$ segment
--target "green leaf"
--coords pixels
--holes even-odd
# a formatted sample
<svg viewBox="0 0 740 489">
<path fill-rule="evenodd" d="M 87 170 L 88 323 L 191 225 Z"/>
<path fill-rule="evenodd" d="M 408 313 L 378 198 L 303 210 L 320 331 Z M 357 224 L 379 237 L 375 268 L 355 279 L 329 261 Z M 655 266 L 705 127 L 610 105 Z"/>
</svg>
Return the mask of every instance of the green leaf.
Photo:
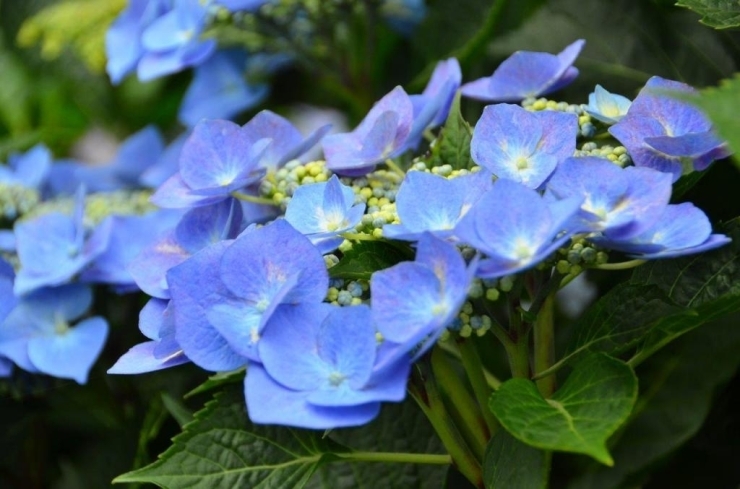
<svg viewBox="0 0 740 489">
<path fill-rule="evenodd" d="M 500 430 L 489 443 L 484 456 L 483 469 L 483 476 L 486 489 L 546 489 L 549 470 L 546 452 L 527 445 L 519 441 L 506 431 Z"/>
<path fill-rule="evenodd" d="M 572 483 L 569 489 L 614 489 L 624 486 L 629 478 L 648 469 L 651 465 L 681 445 L 698 432 L 710 410 L 716 389 L 730 379 L 740 363 L 740 329 L 735 321 L 728 319 L 691 332 L 677 342 L 676 347 L 669 353 L 659 355 L 645 364 L 646 372 L 641 372 L 645 392 L 641 394 L 631 419 L 612 450 L 616 465 L 607 471 L 602 467 L 595 467 Z"/>
<path fill-rule="evenodd" d="M 559 362 L 561 365 L 572 361 L 588 351 L 600 351 L 612 354 L 618 353 L 636 345 L 653 324 L 667 316 L 690 314 L 678 305 L 673 304 L 663 291 L 657 286 L 628 283 L 622 283 L 614 288 L 588 309 L 573 327 L 574 333 L 566 354 Z"/>
<path fill-rule="evenodd" d="M 679 0 L 675 5 L 690 9 L 702 16 L 700 22 L 716 29 L 723 29 L 740 26 L 740 4 L 734 0 Z"/>
<path fill-rule="evenodd" d="M 211 376 L 203 383 L 184 395 L 186 399 L 202 393 L 210 391 L 218 387 L 234 383 L 240 383 L 243 381 L 246 370 L 244 367 L 236 370 L 227 372 L 221 372 Z"/>
<path fill-rule="evenodd" d="M 173 441 L 173 445 L 153 464 L 117 477 L 113 483 L 147 482 L 169 489 L 184 487 L 192 489 L 210 489 L 215 487 L 254 488 L 299 488 L 304 487 L 316 469 L 343 448 L 330 440 L 321 438 L 320 432 L 291 429 L 283 427 L 253 425 L 248 419 L 244 403 L 243 393 L 241 387 L 231 386 L 206 405 Z"/>
<path fill-rule="evenodd" d="M 636 347 L 637 352 L 630 361 L 630 365 L 635 366 L 670 342 L 696 327 L 740 309 L 740 219 L 736 219 L 726 225 L 724 230 L 733 242 L 719 249 L 678 259 L 657 260 L 638 267 L 628 283 L 620 284 L 594 304 L 574 326 L 574 334 L 564 356 L 546 373 L 552 373 L 588 351 L 602 351 L 615 354 L 624 352 Z"/>
<path fill-rule="evenodd" d="M 577 364 L 561 388 L 549 399 L 544 399 L 533 381 L 519 378 L 508 380 L 491 396 L 489 406 L 506 430 L 519 440 L 536 448 L 587 454 L 603 464 L 613 466 L 613 460 L 606 447 L 606 440 L 629 416 L 637 396 L 637 377 L 628 365 L 604 354 L 598 353 L 587 357 Z"/>
<path fill-rule="evenodd" d="M 369 280 L 373 272 L 387 268 L 413 257 L 411 249 L 389 241 L 363 241 L 353 244 L 352 249 L 346 252 L 339 262 L 328 270 L 332 278 L 355 280 L 360 279 Z"/>
<path fill-rule="evenodd" d="M 445 450 L 430 423 L 414 401 L 408 400 L 400 404 L 392 403 L 384 404 L 380 414 L 371 424 L 357 428 L 332 430 L 329 436 L 341 444 L 358 451 L 444 454 Z M 322 466 L 307 486 L 314 489 L 324 488 L 329 489 L 398 489 L 439 487 L 447 466 L 442 465 L 355 463 L 343 463 L 340 461 Z"/>
<path fill-rule="evenodd" d="M 737 155 L 740 155 L 740 120 L 738 120 L 736 108 L 740 105 L 740 75 L 736 74 L 734 78 L 722 81 L 718 87 L 712 87 L 701 90 L 697 96 L 688 97 L 685 95 L 681 97 L 702 109 L 712 121 L 718 134 L 725 140 L 736 156 L 732 159 L 740 168 L 740 160 Z"/>
<path fill-rule="evenodd" d="M 459 91 L 455 97 L 451 106 L 449 114 L 444 126 L 434 146 L 431 151 L 431 155 L 427 164 L 429 168 L 446 164 L 451 165 L 453 169 L 469 169 L 476 163 L 471 159 L 470 148 L 470 144 L 472 137 L 472 128 L 463 117 L 460 110 L 460 103 L 461 95 Z"/>
<path fill-rule="evenodd" d="M 9 132 L 17 135 L 31 130 L 32 126 L 31 118 L 32 114 L 31 106 L 32 92 L 31 77 L 19 59 L 3 45 L 2 38 L 3 31 L 0 31 L 0 71 L 3 75 L 0 79 L 0 121 L 8 128 Z"/>
<path fill-rule="evenodd" d="M 730 244 L 713 251 L 671 260 L 658 260 L 639 267 L 634 273 L 631 282 L 658 286 L 672 302 L 684 308 L 685 312 L 665 317 L 653 324 L 636 354 L 629 362 L 634 366 L 674 339 L 703 324 L 731 313 L 740 309 L 740 219 L 736 218 L 724 227 L 724 231 L 733 240 Z"/>
</svg>

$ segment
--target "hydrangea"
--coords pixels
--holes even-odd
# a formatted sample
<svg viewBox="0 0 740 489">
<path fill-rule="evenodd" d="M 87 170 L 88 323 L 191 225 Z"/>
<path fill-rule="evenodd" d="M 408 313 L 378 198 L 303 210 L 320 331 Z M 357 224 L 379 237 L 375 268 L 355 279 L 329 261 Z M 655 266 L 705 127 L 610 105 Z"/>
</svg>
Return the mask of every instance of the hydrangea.
<svg viewBox="0 0 740 489">
<path fill-rule="evenodd" d="M 0 166 L 0 183 L 11 184 L 33 189 L 41 189 L 47 180 L 51 166 L 52 161 L 52 157 L 48 148 L 42 144 L 38 144 L 23 154 L 11 154 L 8 161 L 8 166 Z"/>
<path fill-rule="evenodd" d="M 86 383 L 89 371 L 102 349 L 108 333 L 108 325 L 102 317 L 92 317 L 82 320 L 72 328 L 69 323 L 78 319 L 86 312 L 92 301 L 92 294 L 88 287 L 76 283 L 55 288 L 45 288 L 37 290 L 21 298 L 0 327 L 0 355 L 8 358 L 21 368 L 30 372 L 39 372 L 63 378 L 70 378 L 81 384 Z"/>
<path fill-rule="evenodd" d="M 594 92 L 589 95 L 589 103 L 584 108 L 585 112 L 596 119 L 607 124 L 613 124 L 619 121 L 625 116 L 631 105 L 631 101 L 626 97 L 616 94 L 610 93 L 600 85 L 596 85 Z"/>
<path fill-rule="evenodd" d="M 698 108 L 669 94 L 670 91 L 687 94 L 693 93 L 694 89 L 683 83 L 669 80 L 654 76 L 647 83 L 633 102 L 627 114 L 620 122 L 609 128 L 609 132 L 627 148 L 635 165 L 648 167 L 671 174 L 674 182 L 686 171 L 695 170 L 700 171 L 706 169 L 711 162 L 729 155 L 728 145 L 717 137 L 709 120 Z"/>
<path fill-rule="evenodd" d="M 400 401 L 404 398 L 410 364 L 408 360 L 395 362 L 395 368 L 378 369 L 378 345 L 369 307 L 363 305 L 345 308 L 339 308 L 325 304 L 282 305 L 275 312 L 260 344 L 262 364 L 250 363 L 245 384 L 245 394 L 250 419 L 257 423 L 278 424 L 316 429 L 324 429 L 365 424 L 378 414 L 381 401 Z"/>
<path fill-rule="evenodd" d="M 302 186 L 296 190 L 287 207 L 285 214 L 285 218 L 294 228 L 308 237 L 318 248 L 322 254 L 335 250 L 344 239 L 338 235 L 352 229 L 360 223 L 365 210 L 365 204 L 354 205 L 355 195 L 351 188 L 341 184 L 335 174 L 329 181 Z"/>
<path fill-rule="evenodd" d="M 414 116 L 413 105 L 409 97 L 401 87 L 397 87 L 376 103 L 357 128 L 350 133 L 329 135 L 322 141 L 327 167 L 334 172 L 341 174 L 361 175 L 370 172 L 377 164 L 401 154 L 406 148 L 406 143 L 412 128 Z"/>
<path fill-rule="evenodd" d="M 457 224 L 473 205 L 492 185 L 492 176 L 486 169 L 474 173 L 450 179 L 430 173 L 414 171 L 408 173 L 401 184 L 396 197 L 396 209 L 401 224 L 388 224 L 383 227 L 383 235 L 390 239 L 418 240 L 424 232 L 428 232 L 440 238 L 452 237 Z"/>
<path fill-rule="evenodd" d="M 574 232 L 571 222 L 583 203 L 583 197 L 572 197 L 556 202 L 548 202 L 537 192 L 516 182 L 502 178 L 494 184 L 493 188 L 479 200 L 459 223 L 456 233 L 461 240 L 485 254 L 485 259 L 481 260 L 477 273 L 480 278 L 494 278 L 501 277 L 531 268 L 548 257 L 570 239 Z"/>
<path fill-rule="evenodd" d="M 541 187 L 560 162 L 574 153 L 578 128 L 578 120 L 575 114 L 552 111 L 529 112 L 519 106 L 507 104 L 499 104 L 486 107 L 474 130 L 471 145 L 471 155 L 475 162 L 494 173 L 498 177 L 512 180 L 534 189 Z"/>
<path fill-rule="evenodd" d="M 578 70 L 572 65 L 583 47 L 585 40 L 578 40 L 568 46 L 561 52 L 556 55 L 538 52 L 518 51 L 504 61 L 494 72 L 490 77 L 486 77 L 464 84 L 461 88 L 462 95 L 467 97 L 486 102 L 518 102 L 531 97 L 538 97 L 555 91 L 571 83 L 578 76 Z"/>
</svg>

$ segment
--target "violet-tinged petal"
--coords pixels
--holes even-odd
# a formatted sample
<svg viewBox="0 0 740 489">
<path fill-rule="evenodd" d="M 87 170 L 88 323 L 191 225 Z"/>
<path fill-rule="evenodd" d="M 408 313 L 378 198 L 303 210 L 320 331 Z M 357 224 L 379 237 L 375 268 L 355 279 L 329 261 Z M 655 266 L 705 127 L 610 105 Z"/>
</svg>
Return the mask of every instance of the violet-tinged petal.
<svg viewBox="0 0 740 489">
<path fill-rule="evenodd" d="M 256 304 L 269 299 L 291 276 L 296 275 L 296 284 L 283 300 L 290 303 L 323 301 L 328 288 L 328 274 L 322 257 L 309 241 L 284 220 L 279 220 L 262 228 L 243 232 L 224 253 L 220 268 L 221 279 L 234 295 Z"/>
<path fill-rule="evenodd" d="M 645 141 L 648 145 L 657 150 L 670 156 L 696 158 L 715 149 L 724 143 L 715 135 L 713 131 L 706 131 L 704 132 L 687 134 L 675 137 L 671 136 L 666 136 L 646 137 Z"/>
<path fill-rule="evenodd" d="M 188 208 L 209 205 L 222 201 L 229 197 L 229 192 L 224 192 L 212 195 L 200 195 L 195 193 L 182 179 L 180 173 L 176 173 L 163 182 L 150 198 L 150 202 L 159 207 L 166 208 Z"/>
<path fill-rule="evenodd" d="M 158 340 L 160 337 L 160 333 L 163 323 L 163 316 L 170 301 L 156 298 L 151 298 L 139 313 L 139 329 L 145 336 L 151 340 Z"/>
<path fill-rule="evenodd" d="M 207 312 L 213 305 L 226 299 L 237 300 L 220 281 L 219 264 L 224 251 L 232 242 L 223 241 L 210 246 L 200 251 L 181 264 L 168 271 L 167 278 L 175 310 L 176 339 L 187 356 L 197 365 L 207 370 L 216 371 L 234 370 L 245 365 L 247 360 L 233 350 L 226 340 L 208 321 Z"/>
<path fill-rule="evenodd" d="M 186 363 L 190 361 L 182 352 L 165 358 L 158 359 L 154 357 L 154 349 L 157 344 L 154 340 L 135 345 L 119 358 L 114 365 L 107 370 L 107 374 L 136 374 L 152 372 L 172 367 Z"/>
<path fill-rule="evenodd" d="M 188 211 L 177 225 L 175 229 L 175 237 L 178 244 L 191 254 L 213 243 L 226 239 L 232 239 L 236 237 L 241 229 L 243 216 L 242 207 L 236 199 L 231 198 L 212 205 L 200 207 Z"/>
<path fill-rule="evenodd" d="M 162 299 L 169 299 L 170 295 L 166 278 L 166 271 L 186 260 L 192 254 L 178 243 L 173 230 L 154 243 L 142 250 L 129 264 L 127 269 L 138 287 L 147 294 Z"/>
</svg>

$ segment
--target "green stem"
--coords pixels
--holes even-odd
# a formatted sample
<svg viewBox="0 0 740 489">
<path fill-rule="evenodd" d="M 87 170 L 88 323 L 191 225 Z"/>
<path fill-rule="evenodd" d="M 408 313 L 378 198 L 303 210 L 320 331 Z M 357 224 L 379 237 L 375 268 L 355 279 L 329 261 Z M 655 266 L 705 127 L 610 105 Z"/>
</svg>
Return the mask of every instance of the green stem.
<svg viewBox="0 0 740 489">
<path fill-rule="evenodd" d="M 360 233 L 341 233 L 340 236 L 344 238 L 349 240 L 360 241 L 377 241 L 379 239 L 370 234 Z"/>
<path fill-rule="evenodd" d="M 271 199 L 249 195 L 236 191 L 231 192 L 231 196 L 239 200 L 264 205 L 276 206 L 276 203 Z"/>
<path fill-rule="evenodd" d="M 511 345 L 504 344 L 507 354 L 513 378 L 530 378 L 528 334 L 525 329 L 518 306 L 519 300 L 518 294 L 514 294 L 509 297 L 508 304 L 510 326 L 508 335 L 511 341 Z"/>
<path fill-rule="evenodd" d="M 487 384 L 493 392 L 498 389 L 503 382 L 485 368 L 486 367 L 481 366 L 483 376 Z M 456 358 L 461 360 L 462 356 L 459 350 L 448 341 L 441 341 L 436 344 Z"/>
<path fill-rule="evenodd" d="M 546 370 L 554 364 L 554 343 L 555 339 L 554 332 L 554 296 L 551 294 L 544 302 L 542 307 L 538 314 L 533 328 L 534 338 L 534 355 L 533 359 L 534 369 L 536 373 Z M 556 377 L 553 374 L 536 381 L 537 386 L 543 397 L 548 398 L 554 393 Z"/>
<path fill-rule="evenodd" d="M 449 397 L 448 408 L 459 415 L 460 421 L 457 425 L 477 459 L 482 460 L 490 434 L 485 421 L 482 417 L 481 411 L 457 375 L 449 361 L 445 352 L 438 348 L 434 348 L 431 355 L 431 364 L 433 372 L 443 393 Z"/>
<path fill-rule="evenodd" d="M 467 444 L 447 413 L 429 365 L 426 360 L 419 361 L 412 372 L 411 381 L 408 388 L 410 393 L 429 420 L 452 459 L 453 465 L 470 481 L 477 487 L 483 488 L 481 463 L 474 456 Z"/>
<path fill-rule="evenodd" d="M 405 177 L 405 173 L 403 169 L 402 169 L 391 159 L 386 159 L 385 162 L 388 167 L 402 177 Z"/>
<path fill-rule="evenodd" d="M 456 334 L 456 341 L 460 350 L 462 363 L 472 387 L 481 411 L 491 436 L 494 435 L 500 425 L 488 406 L 489 399 L 493 391 L 485 378 L 484 371 L 478 350 L 470 337 L 466 339 Z"/>
<path fill-rule="evenodd" d="M 443 454 L 400 453 L 390 452 L 350 452 L 348 453 L 335 453 L 334 455 L 346 462 L 373 462 L 396 463 L 430 464 L 447 465 L 452 463 L 451 455 Z"/>
<path fill-rule="evenodd" d="M 620 270 L 632 268 L 636 267 L 645 263 L 648 260 L 636 259 L 628 261 L 617 263 L 607 263 L 594 266 L 592 268 L 604 270 Z"/>
</svg>

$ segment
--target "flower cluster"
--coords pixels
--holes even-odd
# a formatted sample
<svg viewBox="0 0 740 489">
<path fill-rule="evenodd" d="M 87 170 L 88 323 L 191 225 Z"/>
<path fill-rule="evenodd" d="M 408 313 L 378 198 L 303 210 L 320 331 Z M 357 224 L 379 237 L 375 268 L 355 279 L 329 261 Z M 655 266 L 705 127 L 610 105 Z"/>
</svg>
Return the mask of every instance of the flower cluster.
<svg viewBox="0 0 740 489">
<path fill-rule="evenodd" d="M 485 334 L 498 319 L 491 312 L 502 294 L 520 294 L 518 276 L 529 272 L 554 280 L 606 262 L 608 249 L 643 260 L 678 256 L 718 247 L 729 240 L 713 233 L 705 215 L 691 204 L 670 204 L 673 168 L 651 164 L 641 156 L 649 152 L 705 168 L 709 158 L 727 154 L 701 112 L 649 89 L 658 83 L 680 88 L 678 83 L 654 78 L 631 105 L 598 87 L 585 109 L 535 99 L 563 86 L 578 74 L 571 65 L 582 46 L 579 40 L 559 55 L 517 52 L 490 77 L 461 86 L 460 68 L 454 59 L 440 62 L 424 92 L 410 96 L 399 86 L 382 98 L 352 132 L 325 136 L 325 127 L 304 138 L 288 121 L 264 111 L 243 126 L 220 120 L 201 120 L 184 143 L 175 173 L 160 185 L 152 197 L 154 204 L 183 210 L 178 224 L 146 246 L 127 267 L 139 287 L 153 297 L 140 314 L 140 330 L 150 340 L 133 347 L 108 372 L 121 374 L 148 372 L 188 362 L 217 373 L 246 367 L 245 393 L 248 412 L 254 422 L 314 428 L 353 426 L 367 422 L 376 416 L 381 402 L 402 400 L 412 364 L 447 335 Z M 464 95 L 502 103 L 486 106 L 473 131 L 469 151 L 475 166 L 462 169 L 458 160 L 428 167 L 429 154 L 421 154 L 405 172 L 397 156 L 418 151 L 432 131 L 446 120 L 458 89 Z M 610 131 L 624 146 L 598 144 L 582 131 L 584 116 L 596 131 Z M 300 157 L 320 140 L 327 161 L 301 162 Z M 661 125 L 662 135 L 644 129 Z"/>
</svg>

